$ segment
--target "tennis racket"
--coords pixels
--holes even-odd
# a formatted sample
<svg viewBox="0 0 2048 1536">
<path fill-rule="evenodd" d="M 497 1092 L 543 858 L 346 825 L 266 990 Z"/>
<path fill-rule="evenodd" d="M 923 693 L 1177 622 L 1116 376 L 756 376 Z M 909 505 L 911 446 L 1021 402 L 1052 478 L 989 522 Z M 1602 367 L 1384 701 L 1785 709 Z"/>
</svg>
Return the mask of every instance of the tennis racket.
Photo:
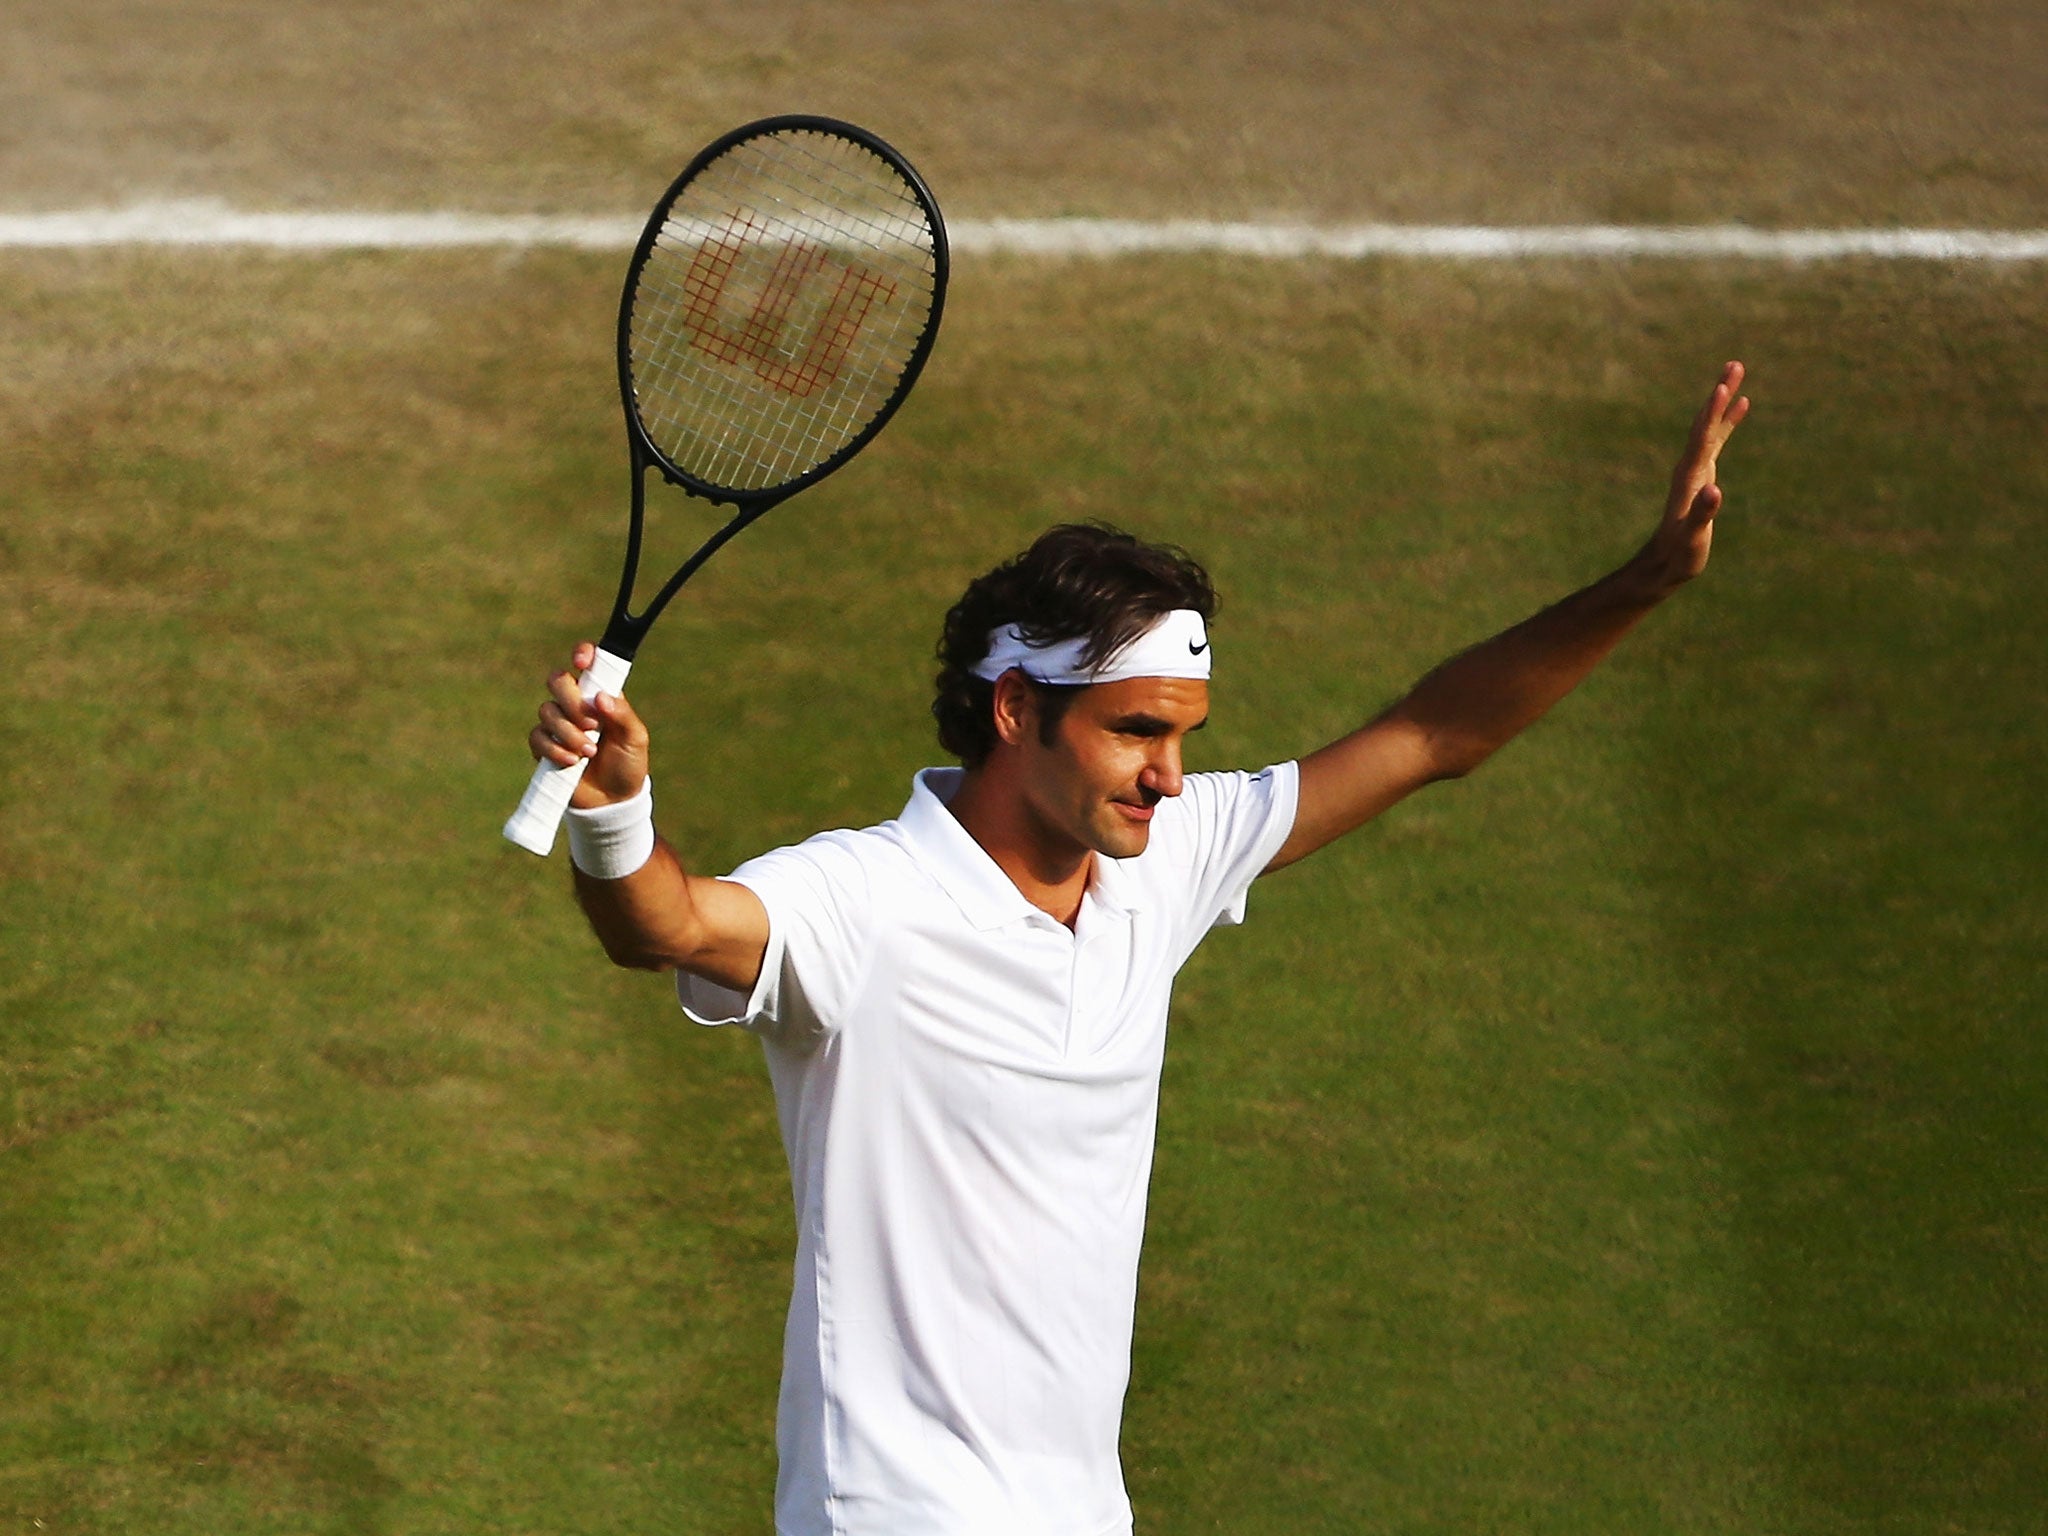
<svg viewBox="0 0 2048 1536">
<path fill-rule="evenodd" d="M 594 664 L 578 678 L 584 696 L 620 692 L 638 647 L 660 612 L 712 554 L 768 510 L 842 466 L 880 431 L 914 384 L 936 337 L 949 270 L 948 244 L 939 210 L 920 177 L 896 150 L 861 128 L 825 117 L 779 116 L 734 129 L 704 149 L 670 187 L 649 218 L 627 270 L 618 320 L 618 365 L 631 462 L 631 515 L 621 582 Z M 645 524 L 645 486 L 650 469 L 683 491 L 735 509 L 636 613 L 633 609 Z M 584 764 L 540 763 L 503 835 L 536 854 L 548 854 Z"/>
</svg>

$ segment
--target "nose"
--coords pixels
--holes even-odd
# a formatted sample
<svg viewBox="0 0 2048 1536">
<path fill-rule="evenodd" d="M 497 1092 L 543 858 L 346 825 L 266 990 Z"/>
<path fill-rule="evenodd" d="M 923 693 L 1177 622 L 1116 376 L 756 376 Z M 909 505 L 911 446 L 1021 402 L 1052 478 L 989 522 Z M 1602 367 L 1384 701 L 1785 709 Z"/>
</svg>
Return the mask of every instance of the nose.
<svg viewBox="0 0 2048 1536">
<path fill-rule="evenodd" d="M 1139 786 L 1154 795 L 1163 798 L 1177 797 L 1182 791 L 1184 777 L 1180 750 L 1177 742 L 1161 742 L 1139 777 Z"/>
</svg>

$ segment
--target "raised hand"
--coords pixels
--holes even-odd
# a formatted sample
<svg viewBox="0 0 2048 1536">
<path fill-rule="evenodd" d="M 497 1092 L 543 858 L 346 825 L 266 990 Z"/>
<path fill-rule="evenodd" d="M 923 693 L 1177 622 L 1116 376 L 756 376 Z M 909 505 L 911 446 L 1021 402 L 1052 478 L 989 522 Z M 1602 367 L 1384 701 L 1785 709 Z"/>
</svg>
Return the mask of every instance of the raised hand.
<svg viewBox="0 0 2048 1536">
<path fill-rule="evenodd" d="M 1718 454 L 1748 412 L 1751 401 L 1738 393 L 1746 372 L 1742 363 L 1732 360 L 1694 421 L 1688 443 L 1674 471 L 1663 521 L 1636 559 L 1660 591 L 1667 591 L 1697 576 L 1708 562 L 1714 522 L 1724 499 L 1716 480 Z"/>
</svg>

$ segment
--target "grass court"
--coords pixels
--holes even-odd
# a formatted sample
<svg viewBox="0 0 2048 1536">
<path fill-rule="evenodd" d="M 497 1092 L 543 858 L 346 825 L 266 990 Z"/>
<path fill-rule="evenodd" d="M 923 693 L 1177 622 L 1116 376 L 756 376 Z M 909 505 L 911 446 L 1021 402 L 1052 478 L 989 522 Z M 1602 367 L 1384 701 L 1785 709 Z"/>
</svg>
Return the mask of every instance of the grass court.
<svg viewBox="0 0 2048 1536">
<path fill-rule="evenodd" d="M 1538 263 L 1514 267 L 1138 258 L 962 263 L 927 375 L 873 448 L 723 551 L 653 633 L 631 684 L 655 735 L 663 830 L 707 872 L 817 829 L 889 817 L 935 749 L 926 709 L 939 616 L 966 579 L 1059 518 L 1105 518 L 1194 549 L 1222 587 L 1215 714 L 1193 766 L 1253 766 L 1313 748 L 1382 707 L 1431 664 L 1609 569 L 1647 536 L 1690 417 L 1726 357 L 1746 360 L 1756 409 L 1727 452 L 1715 564 L 1524 741 L 1253 893 L 1249 926 L 1216 936 L 1182 976 L 1167 1071 L 1124 1459 L 1147 1533 L 1994 1534 L 2048 1531 L 2048 1036 L 2047 682 L 2048 274 L 2035 267 Z M 11 663 L 15 753 L 0 794 L 0 1531 L 201 1536 L 766 1531 L 774 1390 L 792 1241 L 771 1097 L 754 1044 L 689 1027 L 659 978 L 611 972 L 572 910 L 563 855 L 545 867 L 500 841 L 542 676 L 607 609 L 627 486 L 608 342 L 622 260 L 560 253 L 300 256 L 2 253 L 0 638 Z M 1992 158 L 1942 177 L 1845 161 L 1840 221 L 1893 212 L 2041 224 L 2038 182 Z M 720 37 L 684 141 L 804 95 L 791 47 Z M 1023 191 L 955 145 L 926 167 L 949 210 L 1102 212 L 1103 178 Z M 1205 75 L 1149 75 L 1147 212 L 1199 192 L 1158 145 Z M 2024 57 L 1991 5 L 1915 54 L 1925 102 L 1958 59 Z M 1559 58 L 1660 57 L 1693 23 L 1638 7 L 1620 33 L 1573 31 Z M 1615 211 L 1689 162 L 1677 124 L 1567 213 Z M 662 157 L 561 117 L 532 172 Z M 1235 159 L 1219 214 L 1285 195 L 1272 134 Z M 205 168 L 201 129 L 185 122 L 141 163 L 166 186 Z M 376 136 L 342 189 L 395 201 L 408 165 Z M 1848 72 L 1816 91 L 1802 174 L 1824 165 Z M 1808 205 L 1766 156 L 1736 212 Z M 289 183 L 288 159 L 222 156 L 254 198 Z M 26 26 L 62 58 L 89 56 L 52 13 Z M 1484 116 L 1443 154 L 1489 162 Z M 277 80 L 278 121 L 327 143 Z M 1019 164 L 1039 119 L 1005 117 Z M 536 200 L 506 171 L 490 198 Z"/>
</svg>

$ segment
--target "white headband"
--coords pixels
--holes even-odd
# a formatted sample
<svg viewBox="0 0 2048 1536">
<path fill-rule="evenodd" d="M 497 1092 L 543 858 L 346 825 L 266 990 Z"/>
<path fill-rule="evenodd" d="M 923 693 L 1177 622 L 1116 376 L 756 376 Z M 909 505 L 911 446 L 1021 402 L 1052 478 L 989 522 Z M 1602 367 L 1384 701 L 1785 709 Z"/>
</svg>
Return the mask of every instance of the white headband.
<svg viewBox="0 0 2048 1536">
<path fill-rule="evenodd" d="M 1181 609 L 1162 615 L 1152 627 L 1092 668 L 1081 665 L 1088 638 L 1078 637 L 1040 646 L 1027 642 L 1014 624 L 1003 625 L 990 634 L 990 655 L 973 669 L 975 675 L 991 682 L 1015 667 L 1042 684 L 1089 685 L 1143 677 L 1207 680 L 1210 676 L 1211 653 L 1203 617 L 1195 610 Z"/>
</svg>

